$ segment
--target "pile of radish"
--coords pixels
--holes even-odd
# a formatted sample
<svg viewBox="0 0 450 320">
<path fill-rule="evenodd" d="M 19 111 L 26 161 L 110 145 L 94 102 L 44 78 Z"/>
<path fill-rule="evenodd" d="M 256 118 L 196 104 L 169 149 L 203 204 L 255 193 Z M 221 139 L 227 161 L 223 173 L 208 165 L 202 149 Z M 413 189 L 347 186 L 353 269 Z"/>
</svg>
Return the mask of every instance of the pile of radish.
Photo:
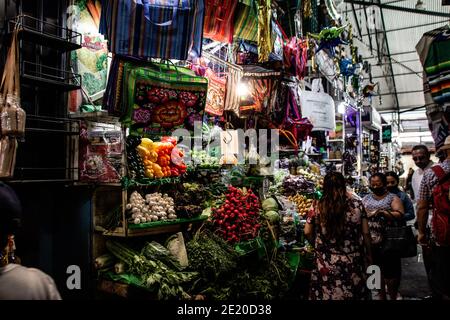
<svg viewBox="0 0 450 320">
<path fill-rule="evenodd" d="M 251 189 L 247 190 L 244 187 L 242 190 L 231 186 L 228 189 L 225 202 L 218 208 L 214 208 L 212 211 L 212 221 L 217 233 L 218 234 L 229 243 L 236 243 L 253 239 L 257 236 L 260 226 L 258 222 L 260 211 L 260 205 L 258 197 L 253 193 Z"/>
<path fill-rule="evenodd" d="M 126 206 L 127 211 L 130 213 L 130 222 L 136 224 L 158 221 L 172 220 L 177 219 L 174 207 L 174 200 L 166 194 L 157 193 L 147 194 L 144 199 L 140 193 L 134 190 L 130 197 L 130 202 Z"/>
</svg>

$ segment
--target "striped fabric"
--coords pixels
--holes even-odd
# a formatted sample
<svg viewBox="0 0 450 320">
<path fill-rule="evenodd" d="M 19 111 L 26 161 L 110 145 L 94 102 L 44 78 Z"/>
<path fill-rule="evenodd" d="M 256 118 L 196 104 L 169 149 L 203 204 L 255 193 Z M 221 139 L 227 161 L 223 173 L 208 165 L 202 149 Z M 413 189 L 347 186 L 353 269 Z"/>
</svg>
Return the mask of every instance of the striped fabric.
<svg viewBox="0 0 450 320">
<path fill-rule="evenodd" d="M 239 0 L 237 7 L 235 16 L 234 35 L 237 38 L 255 42 L 257 42 L 258 38 L 258 21 L 257 10 L 255 0 Z"/>
<path fill-rule="evenodd" d="M 435 103 L 442 104 L 450 102 L 450 28 L 445 26 L 426 33 L 419 42 L 416 47 L 422 62 L 426 76 L 426 79 L 424 87 L 426 95 L 430 93 Z"/>
<path fill-rule="evenodd" d="M 108 47 L 110 51 L 117 54 L 148 58 L 153 57 L 171 59 L 186 60 L 191 49 L 194 56 L 201 56 L 204 13 L 204 0 L 109 0 L 103 3 L 99 30 L 108 40 Z"/>
<path fill-rule="evenodd" d="M 233 39 L 234 25 L 233 26 L 235 12 L 237 1 L 235 0 L 206 0 L 205 16 L 204 31 L 204 37 L 220 42 L 231 43 Z"/>
<path fill-rule="evenodd" d="M 243 75 L 242 69 L 236 68 L 229 68 L 229 73 L 227 81 L 227 87 L 224 110 L 231 111 L 238 115 L 239 115 L 240 102 L 240 98 L 237 94 L 237 86 L 241 79 Z"/>
</svg>

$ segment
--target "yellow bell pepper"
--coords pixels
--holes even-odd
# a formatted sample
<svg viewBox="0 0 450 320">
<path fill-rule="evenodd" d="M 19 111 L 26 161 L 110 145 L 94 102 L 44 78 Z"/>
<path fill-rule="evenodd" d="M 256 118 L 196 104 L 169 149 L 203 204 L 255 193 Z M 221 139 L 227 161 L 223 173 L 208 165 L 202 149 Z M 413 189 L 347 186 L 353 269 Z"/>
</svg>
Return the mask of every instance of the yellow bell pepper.
<svg viewBox="0 0 450 320">
<path fill-rule="evenodd" d="M 142 138 L 141 143 L 141 145 L 148 149 L 152 149 L 154 148 L 153 144 L 154 144 L 152 140 L 148 138 Z"/>
<path fill-rule="evenodd" d="M 164 174 L 160 171 L 155 171 L 154 174 L 155 177 L 158 178 L 163 178 L 164 176 Z"/>
<path fill-rule="evenodd" d="M 152 170 L 147 169 L 146 171 L 145 169 L 145 176 L 149 178 L 153 178 L 154 176 L 154 174 Z"/>
<path fill-rule="evenodd" d="M 162 171 L 161 165 L 160 167 L 157 163 L 152 163 L 151 165 L 154 172 L 161 171 Z"/>
<path fill-rule="evenodd" d="M 148 158 L 148 157 L 150 153 L 146 148 L 140 145 L 136 148 L 136 149 L 142 158 L 144 158 L 144 159 Z"/>
<path fill-rule="evenodd" d="M 149 156 L 148 159 L 152 162 L 157 162 L 158 157 L 158 153 L 157 152 L 152 150 L 152 151 L 149 152 Z"/>
<path fill-rule="evenodd" d="M 149 167 L 152 168 L 152 163 L 154 163 L 150 160 L 147 159 L 143 161 L 145 167 Z"/>
</svg>

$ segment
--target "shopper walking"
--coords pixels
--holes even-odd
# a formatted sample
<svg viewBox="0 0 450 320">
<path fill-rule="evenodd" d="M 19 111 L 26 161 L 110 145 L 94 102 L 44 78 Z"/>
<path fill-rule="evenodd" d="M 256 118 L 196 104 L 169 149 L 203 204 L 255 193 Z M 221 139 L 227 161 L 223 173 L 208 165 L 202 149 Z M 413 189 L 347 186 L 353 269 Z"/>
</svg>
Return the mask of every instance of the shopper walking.
<svg viewBox="0 0 450 320">
<path fill-rule="evenodd" d="M 399 197 L 402 202 L 404 209 L 403 223 L 405 224 L 409 221 L 415 220 L 415 212 L 413 204 L 408 194 L 399 188 L 399 176 L 394 171 L 390 171 L 386 172 L 387 186 L 387 190 L 392 193 Z M 400 286 L 401 278 L 401 263 L 400 268 L 399 277 L 395 279 L 391 284 L 396 287 L 393 290 L 398 292 Z"/>
<path fill-rule="evenodd" d="M 18 264 L 13 254 L 14 245 L 13 236 L 17 231 L 20 225 L 21 206 L 16 194 L 10 187 L 0 182 L 0 300 L 60 300 L 61 298 L 53 280 L 53 279 L 38 269 L 24 267 Z"/>
<path fill-rule="evenodd" d="M 428 149 L 425 145 L 415 145 L 412 150 L 412 157 L 414 162 L 417 167 L 412 177 L 412 187 L 414 195 L 414 199 L 418 199 L 420 185 L 425 171 L 431 167 L 434 163 L 430 159 L 430 153 Z"/>
<path fill-rule="evenodd" d="M 392 193 L 388 192 L 387 187 L 387 180 L 385 175 L 381 173 L 374 173 L 370 179 L 370 187 L 371 193 L 362 199 L 367 215 L 371 237 L 373 262 L 374 264 L 379 266 L 381 270 L 381 282 L 380 299 L 386 300 L 385 283 L 386 284 L 390 298 L 394 300 L 397 299 L 399 285 L 398 280 L 401 276 L 401 259 L 399 254 L 393 253 L 384 253 L 382 247 L 384 234 L 389 221 L 396 219 L 403 219 L 404 211 L 403 205 L 399 197 Z"/>
<path fill-rule="evenodd" d="M 398 196 L 402 202 L 404 209 L 404 215 L 403 217 L 405 222 L 410 221 L 415 219 L 415 212 L 413 204 L 408 194 L 400 189 L 399 184 L 399 176 L 394 171 L 390 171 L 385 173 L 387 182 L 387 190 L 392 193 Z"/>
<path fill-rule="evenodd" d="M 310 300 L 363 300 L 369 297 L 365 279 L 365 264 L 371 265 L 370 238 L 368 221 L 361 201 L 351 195 L 346 189 L 345 179 L 341 173 L 331 172 L 324 177 L 323 196 L 316 204 L 313 211 L 308 218 L 304 231 L 307 238 L 314 243 L 316 258 L 316 264 L 311 277 Z"/>
<path fill-rule="evenodd" d="M 418 168 L 414 172 L 412 179 L 412 186 L 414 197 L 414 203 L 416 212 L 418 212 L 418 206 L 419 190 L 425 171 L 435 164 L 430 160 L 430 155 L 429 151 L 427 147 L 423 145 L 415 145 L 412 150 L 412 157 L 415 164 Z M 431 251 L 429 246 L 422 246 L 422 253 L 423 261 L 429 284 L 431 289 L 431 284 L 429 275 L 431 267 L 432 262 L 431 255 Z M 429 238 L 430 230 L 430 221 L 427 222 L 426 233 L 428 234 L 427 238 Z M 418 222 L 417 220 L 414 227 L 418 228 Z"/>
<path fill-rule="evenodd" d="M 429 273 L 429 279 L 434 300 L 435 299 L 441 299 L 450 300 L 450 195 L 450 136 L 448 136 L 439 151 L 446 153 L 446 158 L 443 162 L 436 165 L 426 171 L 422 179 L 418 201 L 418 241 L 425 250 L 431 253 L 431 261 Z M 428 232 L 429 211 L 430 205 L 433 210 L 431 216 L 431 232 Z"/>
</svg>

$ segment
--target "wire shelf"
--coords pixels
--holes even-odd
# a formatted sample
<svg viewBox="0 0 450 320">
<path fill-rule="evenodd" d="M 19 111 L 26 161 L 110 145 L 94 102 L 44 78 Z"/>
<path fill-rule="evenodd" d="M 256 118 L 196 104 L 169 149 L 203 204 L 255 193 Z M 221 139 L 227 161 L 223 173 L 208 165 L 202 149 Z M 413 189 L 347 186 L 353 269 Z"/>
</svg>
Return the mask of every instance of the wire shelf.
<svg viewBox="0 0 450 320">
<path fill-rule="evenodd" d="M 82 38 L 82 34 L 67 28 L 62 27 L 46 21 L 41 20 L 31 16 L 25 15 L 19 15 L 8 21 L 8 33 L 11 35 L 17 25 L 18 34 L 22 39 L 45 46 L 54 48 L 64 52 L 75 50 L 81 48 Z"/>
<path fill-rule="evenodd" d="M 33 63 L 28 61 L 22 61 L 21 76 L 24 81 L 28 80 L 33 82 L 33 84 L 45 87 L 53 88 L 57 87 L 62 90 L 68 91 L 80 89 L 81 87 L 81 76 L 82 75 L 56 68 L 50 67 L 40 64 Z"/>
</svg>

